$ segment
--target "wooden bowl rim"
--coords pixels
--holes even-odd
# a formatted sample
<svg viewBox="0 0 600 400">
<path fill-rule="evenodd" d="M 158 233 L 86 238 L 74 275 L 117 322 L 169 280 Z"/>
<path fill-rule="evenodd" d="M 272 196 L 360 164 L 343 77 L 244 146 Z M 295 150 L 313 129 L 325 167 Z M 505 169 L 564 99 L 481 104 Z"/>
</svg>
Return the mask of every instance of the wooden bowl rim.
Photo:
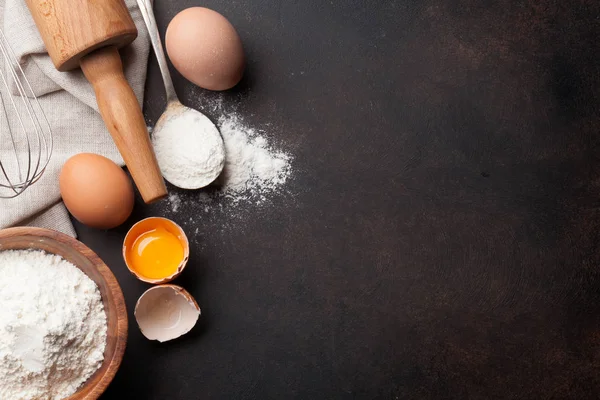
<svg viewBox="0 0 600 400">
<path fill-rule="evenodd" d="M 117 326 L 117 343 L 115 350 L 111 359 L 104 359 L 103 364 L 108 363 L 103 375 L 94 380 L 93 386 L 87 395 L 83 398 L 79 393 L 91 383 L 89 380 L 72 395 L 65 400 L 97 400 L 110 384 L 119 368 L 123 358 L 126 346 L 128 330 L 128 319 L 124 297 L 119 284 L 113 273 L 98 255 L 83 243 L 72 237 L 60 232 L 44 228 L 26 227 L 14 227 L 0 230 L 0 239 L 22 236 L 27 236 L 42 237 L 54 241 L 61 241 L 87 259 L 98 271 L 107 284 L 110 290 L 116 306 Z"/>
</svg>

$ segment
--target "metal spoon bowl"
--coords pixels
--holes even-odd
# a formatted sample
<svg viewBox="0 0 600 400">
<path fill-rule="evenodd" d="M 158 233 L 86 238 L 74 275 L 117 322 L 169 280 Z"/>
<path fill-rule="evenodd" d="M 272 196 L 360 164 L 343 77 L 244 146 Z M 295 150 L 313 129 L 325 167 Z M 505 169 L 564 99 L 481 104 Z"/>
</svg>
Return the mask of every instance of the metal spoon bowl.
<svg viewBox="0 0 600 400">
<path fill-rule="evenodd" d="M 152 7 L 148 0 L 137 0 L 141 12 L 149 33 L 150 38 L 159 66 L 164 83 L 167 100 L 167 106 L 152 132 L 153 142 L 159 165 L 164 178 L 172 184 L 185 189 L 198 189 L 206 186 L 213 182 L 221 173 L 225 162 L 225 152 L 223 140 L 217 127 L 202 113 L 192 108 L 183 105 L 177 97 L 170 74 Z M 192 149 L 180 148 L 185 154 L 172 153 L 172 148 L 166 148 L 165 131 L 166 124 L 176 123 L 181 117 L 194 121 L 185 126 L 200 136 L 193 141 L 211 146 L 199 152 Z M 171 156 L 171 164 L 175 158 L 179 163 L 178 168 L 166 168 L 165 155 Z M 186 168 L 193 169 L 193 178 L 179 173 Z"/>
</svg>

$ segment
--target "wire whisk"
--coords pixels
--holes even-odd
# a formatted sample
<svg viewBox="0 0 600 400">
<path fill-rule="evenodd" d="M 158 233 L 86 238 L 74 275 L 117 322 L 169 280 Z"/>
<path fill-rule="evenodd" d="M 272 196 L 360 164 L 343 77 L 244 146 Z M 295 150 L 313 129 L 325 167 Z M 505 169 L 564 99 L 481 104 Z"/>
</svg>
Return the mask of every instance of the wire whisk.
<svg viewBox="0 0 600 400">
<path fill-rule="evenodd" d="M 47 167 L 51 157 L 53 148 L 52 132 L 47 118 L 20 64 L 7 40 L 4 32 L 0 29 L 0 80 L 3 86 L 0 90 L 1 109 L 0 116 L 0 198 L 15 198 L 40 179 Z"/>
</svg>

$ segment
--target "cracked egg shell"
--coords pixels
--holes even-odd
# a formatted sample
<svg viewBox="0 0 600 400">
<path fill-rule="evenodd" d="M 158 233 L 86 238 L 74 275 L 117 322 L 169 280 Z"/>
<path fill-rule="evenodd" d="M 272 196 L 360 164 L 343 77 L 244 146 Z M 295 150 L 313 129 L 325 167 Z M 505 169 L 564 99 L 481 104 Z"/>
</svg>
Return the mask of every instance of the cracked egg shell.
<svg viewBox="0 0 600 400">
<path fill-rule="evenodd" d="M 173 221 L 160 217 L 150 217 L 140 221 L 133 225 L 126 235 L 123 244 L 122 252 L 125 263 L 129 271 L 140 280 L 152 284 L 165 284 L 175 279 L 182 273 L 186 266 L 189 258 L 189 241 L 183 229 Z M 179 258 L 176 253 L 182 253 Z"/>
<path fill-rule="evenodd" d="M 160 285 L 150 288 L 140 296 L 135 308 L 134 314 L 139 327 L 143 335 L 150 340 L 156 340 L 160 342 L 164 342 L 175 339 L 189 332 L 195 325 L 201 313 L 200 308 L 195 300 L 186 290 L 178 285 Z"/>
</svg>

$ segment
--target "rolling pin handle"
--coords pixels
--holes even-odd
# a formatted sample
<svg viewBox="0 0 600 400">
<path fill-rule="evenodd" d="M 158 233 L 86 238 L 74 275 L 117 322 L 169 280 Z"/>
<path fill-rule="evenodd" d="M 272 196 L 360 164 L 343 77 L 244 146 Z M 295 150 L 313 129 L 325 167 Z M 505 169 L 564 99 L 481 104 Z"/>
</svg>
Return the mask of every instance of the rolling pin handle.
<svg viewBox="0 0 600 400">
<path fill-rule="evenodd" d="M 167 195 L 167 190 L 155 156 L 141 108 L 133 91 L 129 85 L 124 75 L 121 59 L 118 50 L 115 46 L 109 46 L 97 50 L 83 57 L 80 61 L 81 68 L 85 76 L 94 88 L 100 113 L 130 172 L 133 179 L 145 202 L 150 203 L 163 198 Z"/>
</svg>

